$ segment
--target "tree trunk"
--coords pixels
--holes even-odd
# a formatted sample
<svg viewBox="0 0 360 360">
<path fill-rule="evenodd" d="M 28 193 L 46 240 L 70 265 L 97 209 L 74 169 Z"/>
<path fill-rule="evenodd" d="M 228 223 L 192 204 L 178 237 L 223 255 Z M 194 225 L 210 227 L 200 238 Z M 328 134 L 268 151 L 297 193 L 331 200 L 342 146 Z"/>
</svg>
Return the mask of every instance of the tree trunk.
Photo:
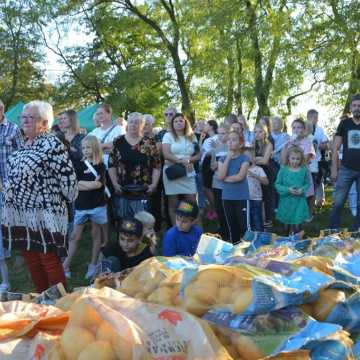
<svg viewBox="0 0 360 360">
<path fill-rule="evenodd" d="M 350 111 L 350 105 L 352 96 L 358 93 L 360 93 L 360 53 L 355 49 L 353 54 L 352 63 L 351 79 L 349 80 L 348 94 L 346 102 L 344 109 L 344 113 L 349 113 Z"/>
<path fill-rule="evenodd" d="M 235 68 L 234 60 L 231 46 L 228 50 L 227 55 L 227 64 L 228 62 L 227 73 L 228 78 L 227 87 L 226 111 L 226 115 L 231 113 L 233 109 L 234 95 L 234 73 L 235 71 L 234 66 Z"/>
<path fill-rule="evenodd" d="M 243 77 L 242 70 L 243 72 L 242 65 L 242 55 L 241 44 L 239 38 L 237 38 L 236 41 L 236 51 L 237 57 L 236 55 L 237 63 L 237 79 L 236 77 L 237 83 L 237 88 L 235 94 L 235 104 L 237 112 L 238 116 L 239 115 L 243 114 L 242 97 L 242 87 Z"/>
</svg>

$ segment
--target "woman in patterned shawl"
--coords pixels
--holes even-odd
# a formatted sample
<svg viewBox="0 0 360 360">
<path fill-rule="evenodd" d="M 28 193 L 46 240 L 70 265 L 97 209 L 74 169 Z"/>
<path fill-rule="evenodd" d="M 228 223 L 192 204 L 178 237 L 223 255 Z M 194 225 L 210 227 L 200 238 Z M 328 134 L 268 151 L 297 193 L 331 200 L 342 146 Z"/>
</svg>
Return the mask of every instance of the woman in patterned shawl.
<svg viewBox="0 0 360 360">
<path fill-rule="evenodd" d="M 8 160 L 8 180 L 5 186 L 5 202 L 2 229 L 5 244 L 10 250 L 15 249 L 21 250 L 37 291 L 42 292 L 51 286 L 61 282 L 65 285 L 65 277 L 60 258 L 66 255 L 66 237 L 68 224 L 67 203 L 73 202 L 77 195 L 76 175 L 63 143 L 54 135 L 47 132 L 53 121 L 53 110 L 51 104 L 41 101 L 33 101 L 25 105 L 21 116 L 22 126 L 26 139 L 25 147 L 11 155 Z"/>
</svg>

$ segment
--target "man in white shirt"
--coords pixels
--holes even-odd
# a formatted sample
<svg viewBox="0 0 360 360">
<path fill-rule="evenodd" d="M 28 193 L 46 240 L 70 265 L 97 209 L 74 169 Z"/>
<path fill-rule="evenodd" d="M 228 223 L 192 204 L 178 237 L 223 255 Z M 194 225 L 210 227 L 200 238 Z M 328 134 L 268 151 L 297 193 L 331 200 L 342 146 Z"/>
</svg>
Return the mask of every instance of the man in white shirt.
<svg viewBox="0 0 360 360">
<path fill-rule="evenodd" d="M 96 118 L 100 125 L 100 126 L 94 129 L 90 134 L 96 137 L 99 141 L 101 145 L 104 154 L 103 158 L 106 168 L 108 168 L 108 163 L 109 155 L 112 150 L 113 146 L 113 140 L 118 137 L 125 134 L 125 128 L 117 124 L 112 122 L 112 107 L 108 104 L 102 104 L 97 110 L 96 114 Z"/>
<path fill-rule="evenodd" d="M 318 125 L 318 110 L 312 109 L 307 112 L 307 120 L 313 123 L 313 127 L 314 147 L 316 152 L 316 156 L 315 160 L 319 163 L 322 157 L 322 152 L 327 150 L 329 145 L 329 140 L 323 128 Z M 325 202 L 324 179 L 321 173 L 321 169 L 319 166 L 319 172 L 320 172 L 318 181 L 314 183 L 315 189 L 315 202 L 317 206 L 321 206 Z"/>
</svg>

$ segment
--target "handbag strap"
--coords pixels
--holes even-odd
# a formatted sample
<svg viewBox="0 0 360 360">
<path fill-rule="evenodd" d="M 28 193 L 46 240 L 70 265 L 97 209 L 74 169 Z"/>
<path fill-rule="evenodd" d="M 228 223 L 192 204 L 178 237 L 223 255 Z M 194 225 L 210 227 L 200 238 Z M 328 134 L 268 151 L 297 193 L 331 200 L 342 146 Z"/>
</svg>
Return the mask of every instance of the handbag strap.
<svg viewBox="0 0 360 360">
<path fill-rule="evenodd" d="M 85 165 L 86 165 L 91 172 L 95 177 L 96 179 L 99 176 L 97 172 L 90 162 L 88 160 L 84 160 Z M 111 197 L 111 194 L 107 186 L 105 184 L 105 192 L 108 197 Z"/>
<path fill-rule="evenodd" d="M 100 143 L 103 144 L 108 136 L 112 131 L 115 127 L 116 125 L 115 123 L 106 133 L 101 140 Z"/>
</svg>

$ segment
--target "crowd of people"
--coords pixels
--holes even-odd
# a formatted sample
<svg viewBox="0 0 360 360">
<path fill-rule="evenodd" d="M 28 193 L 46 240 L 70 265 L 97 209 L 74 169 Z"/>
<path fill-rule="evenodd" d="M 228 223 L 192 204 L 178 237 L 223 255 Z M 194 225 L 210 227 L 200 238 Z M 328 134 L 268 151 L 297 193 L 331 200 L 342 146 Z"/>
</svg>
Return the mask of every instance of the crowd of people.
<svg viewBox="0 0 360 360">
<path fill-rule="evenodd" d="M 351 113 L 341 119 L 332 140 L 318 124 L 319 113 L 315 110 L 308 110 L 306 119 L 296 118 L 291 124 L 291 135 L 287 133 L 284 121 L 278 116 L 261 118 L 251 130 L 244 116 L 231 114 L 221 121 L 199 120 L 192 126 L 188 119 L 172 105 L 164 111 L 165 127 L 154 129 L 155 119 L 151 114 L 130 113 L 126 119 L 113 120 L 112 107 L 107 104 L 100 105 L 94 116 L 94 130 L 87 135 L 82 132 L 75 110 L 67 110 L 58 115 L 55 126 L 52 105 L 43 101 L 32 101 L 24 106 L 21 116 L 21 129 L 6 119 L 4 105 L 0 100 L 0 171 L 1 189 L 0 206 L 1 222 L 0 255 L 1 291 L 10 288 L 6 260 L 15 249 L 20 252 L 31 275 L 36 291 L 40 292 L 71 277 L 71 266 L 87 223 L 91 224 L 92 252 L 85 278 L 91 280 L 98 272 L 124 270 L 155 254 L 193 256 L 207 220 L 216 222 L 221 238 L 234 244 L 241 241 L 246 231 L 271 231 L 275 219 L 282 224 L 287 235 L 302 233 L 303 223 L 313 221 L 316 207 L 323 206 L 325 199 L 324 183 L 330 178 L 335 183 L 329 228 L 335 229 L 341 226 L 341 213 L 352 185 L 352 205 L 360 189 L 360 95 L 354 95 L 350 107 Z M 356 219 L 354 229 L 360 228 L 360 196 L 351 208 Z M 114 231 L 117 241 L 111 241 Z M 331 162 L 327 158 L 331 150 Z"/>
</svg>

